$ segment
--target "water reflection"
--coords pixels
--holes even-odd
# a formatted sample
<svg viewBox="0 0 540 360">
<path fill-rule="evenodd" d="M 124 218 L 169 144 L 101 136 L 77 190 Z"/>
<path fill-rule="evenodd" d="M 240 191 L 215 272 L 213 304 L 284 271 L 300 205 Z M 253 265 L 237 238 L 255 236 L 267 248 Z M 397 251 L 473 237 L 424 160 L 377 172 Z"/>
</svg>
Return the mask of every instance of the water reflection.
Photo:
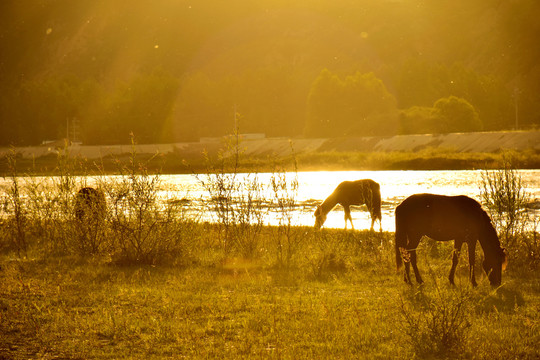
<svg viewBox="0 0 540 360">
<path fill-rule="evenodd" d="M 466 195 L 479 200 L 482 171 L 466 171 L 331 171 L 289 173 L 285 175 L 290 181 L 297 176 L 298 184 L 298 190 L 296 196 L 296 205 L 293 218 L 295 225 L 303 225 L 312 226 L 314 222 L 313 214 L 315 207 L 323 201 L 335 188 L 341 181 L 370 178 L 378 182 L 381 186 L 383 230 L 394 231 L 394 209 L 405 198 L 416 193 L 432 193 L 450 195 Z M 170 192 L 176 192 L 176 198 L 192 199 L 192 209 L 202 209 L 205 202 L 209 200 L 209 194 L 192 175 L 171 175 L 162 177 L 165 187 Z M 520 174 L 528 192 L 534 200 L 540 198 L 540 170 L 520 170 Z M 356 229 L 369 229 L 371 222 L 365 206 L 351 207 L 351 213 Z M 269 200 L 274 196 L 268 187 L 262 199 L 268 211 L 265 217 L 265 223 L 275 225 L 279 222 L 279 216 Z M 329 213 L 324 227 L 341 228 L 345 225 L 343 209 L 338 205 L 334 210 Z M 269 184 L 273 174 L 263 173 L 257 175 L 262 184 Z M 236 180 L 240 182 L 246 178 L 247 174 L 239 174 Z M 212 220 L 212 214 L 206 213 L 203 217 Z"/>
<path fill-rule="evenodd" d="M 314 226 L 313 211 L 335 188 L 341 181 L 370 178 L 381 184 L 382 210 L 382 230 L 394 231 L 394 209 L 405 198 L 416 193 L 432 193 L 450 195 L 466 195 L 479 200 L 482 171 L 332 171 L 306 172 L 281 174 L 287 184 L 285 191 L 279 196 L 288 196 L 294 200 L 290 212 L 292 223 L 296 225 Z M 159 197 L 162 204 L 173 203 L 182 207 L 185 214 L 203 221 L 216 221 L 216 214 L 211 209 L 211 194 L 203 184 L 213 180 L 204 175 L 197 177 L 190 175 L 162 175 Z M 270 185 L 274 174 L 261 173 L 259 174 L 237 174 L 234 180 L 239 183 L 256 180 L 260 187 L 254 200 L 264 210 L 264 224 L 278 225 L 283 214 L 275 201 L 275 192 Z M 527 191 L 536 202 L 540 201 L 540 170 L 519 170 L 520 174 Z M 350 207 L 355 229 L 369 229 L 371 222 L 365 206 Z M 343 228 L 345 223 L 343 209 L 338 205 L 328 216 L 324 226 L 334 228 Z M 119 181 L 117 176 L 78 178 L 77 183 L 88 185 Z M 7 189 L 10 185 L 9 179 L 0 179 L 2 203 L 6 200 Z M 50 178 L 34 178 L 28 181 L 36 183 L 50 181 Z M 240 194 L 237 198 L 239 207 L 244 199 Z M 292 185 L 293 181 L 298 181 L 296 192 Z"/>
</svg>

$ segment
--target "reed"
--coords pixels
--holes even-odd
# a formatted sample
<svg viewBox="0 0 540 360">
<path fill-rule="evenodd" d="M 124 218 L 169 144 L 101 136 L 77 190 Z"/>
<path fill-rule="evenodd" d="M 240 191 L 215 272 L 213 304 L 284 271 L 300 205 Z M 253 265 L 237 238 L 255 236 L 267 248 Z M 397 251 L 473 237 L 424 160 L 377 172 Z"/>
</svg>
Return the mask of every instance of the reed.
<svg viewBox="0 0 540 360">
<path fill-rule="evenodd" d="M 480 186 L 480 194 L 482 201 L 487 208 L 503 244 L 514 260 L 520 261 L 525 258 L 535 262 L 540 260 L 540 244 L 538 238 L 538 222 L 534 212 L 528 208 L 531 198 L 520 175 L 516 169 L 514 155 L 510 153 L 503 156 L 499 169 L 483 171 Z"/>
</svg>

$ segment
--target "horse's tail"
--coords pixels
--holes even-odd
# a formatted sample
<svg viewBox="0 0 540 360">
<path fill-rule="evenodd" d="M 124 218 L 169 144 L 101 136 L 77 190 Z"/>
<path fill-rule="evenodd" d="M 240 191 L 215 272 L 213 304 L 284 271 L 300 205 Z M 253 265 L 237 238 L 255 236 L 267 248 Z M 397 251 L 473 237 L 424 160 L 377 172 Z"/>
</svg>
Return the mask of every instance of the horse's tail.
<svg viewBox="0 0 540 360">
<path fill-rule="evenodd" d="M 406 248 L 407 244 L 407 236 L 406 223 L 404 220 L 402 212 L 403 208 L 400 209 L 400 206 L 397 206 L 395 214 L 395 223 L 396 227 L 395 232 L 395 250 L 396 262 L 397 270 L 399 270 L 403 264 L 401 249 Z"/>
<path fill-rule="evenodd" d="M 375 183 L 372 190 L 372 215 L 374 219 L 379 219 L 380 222 L 381 220 L 381 198 L 380 185 L 377 183 Z"/>
</svg>

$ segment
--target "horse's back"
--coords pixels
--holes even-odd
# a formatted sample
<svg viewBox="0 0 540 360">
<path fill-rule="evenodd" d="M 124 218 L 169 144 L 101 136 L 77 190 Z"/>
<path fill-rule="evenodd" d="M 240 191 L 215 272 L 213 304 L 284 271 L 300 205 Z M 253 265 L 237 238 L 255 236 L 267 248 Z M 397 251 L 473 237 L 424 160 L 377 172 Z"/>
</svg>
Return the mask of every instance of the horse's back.
<svg viewBox="0 0 540 360">
<path fill-rule="evenodd" d="M 339 198 L 338 202 L 342 204 L 346 204 L 357 205 L 365 203 L 367 195 L 371 198 L 373 194 L 380 194 L 380 185 L 373 180 L 369 179 L 360 179 L 362 180 L 348 181 L 344 181 L 339 184 L 333 193 Z"/>
<path fill-rule="evenodd" d="M 439 211 L 450 212 L 454 211 L 467 212 L 471 211 L 474 212 L 481 210 L 481 205 L 475 200 L 465 195 L 453 196 L 423 193 L 424 194 L 414 194 L 405 199 L 401 204 L 397 206 L 396 211 L 420 211 L 424 210 L 429 211 Z"/>
<path fill-rule="evenodd" d="M 362 180 L 348 181 L 344 181 L 339 184 L 336 189 L 336 192 L 352 194 L 367 191 L 380 191 L 380 185 L 373 180 L 369 179 L 360 179 Z"/>
<path fill-rule="evenodd" d="M 478 232 L 481 225 L 485 222 L 484 215 L 485 213 L 477 201 L 466 196 L 451 196 L 431 194 L 415 194 L 404 200 L 396 209 L 396 226 L 403 226 L 407 227 L 408 231 L 437 238 L 437 240 L 447 240 L 475 232 Z"/>
</svg>

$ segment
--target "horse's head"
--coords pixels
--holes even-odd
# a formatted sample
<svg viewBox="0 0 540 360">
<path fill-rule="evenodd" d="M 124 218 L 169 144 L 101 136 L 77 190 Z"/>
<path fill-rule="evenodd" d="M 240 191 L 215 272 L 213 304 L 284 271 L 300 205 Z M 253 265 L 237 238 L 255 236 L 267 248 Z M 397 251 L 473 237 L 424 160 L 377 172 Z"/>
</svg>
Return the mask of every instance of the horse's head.
<svg viewBox="0 0 540 360">
<path fill-rule="evenodd" d="M 322 212 L 321 206 L 317 206 L 316 210 L 314 214 L 315 218 L 315 223 L 314 227 L 318 229 L 320 229 L 326 220 L 327 215 Z"/>
<path fill-rule="evenodd" d="M 488 276 L 489 281 L 492 286 L 498 286 L 501 284 L 502 276 L 502 271 L 506 268 L 507 260 L 507 256 L 505 248 L 500 248 L 493 251 L 493 253 L 485 254 L 485 258 L 482 265 L 484 270 Z"/>
</svg>

